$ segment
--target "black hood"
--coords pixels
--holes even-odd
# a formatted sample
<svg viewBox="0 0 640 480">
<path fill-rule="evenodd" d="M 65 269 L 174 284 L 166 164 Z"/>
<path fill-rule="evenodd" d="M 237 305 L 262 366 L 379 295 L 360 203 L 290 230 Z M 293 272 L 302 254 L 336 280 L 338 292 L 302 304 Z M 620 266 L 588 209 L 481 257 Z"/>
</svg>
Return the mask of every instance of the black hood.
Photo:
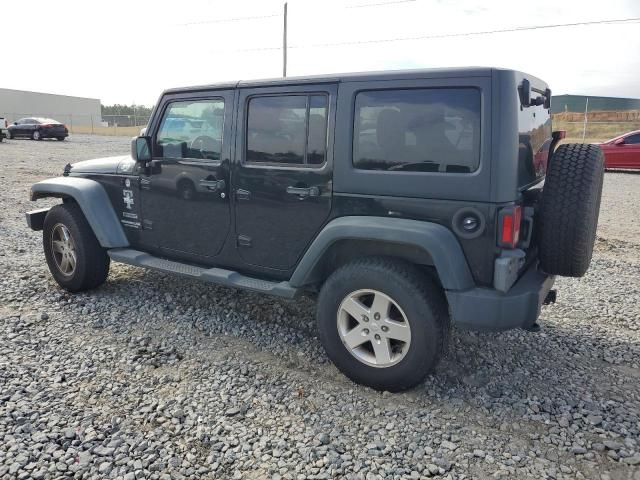
<svg viewBox="0 0 640 480">
<path fill-rule="evenodd" d="M 132 173 L 135 162 L 128 154 L 124 156 L 118 156 L 101 158 L 77 162 L 66 167 L 65 168 L 65 175 L 91 174 L 123 174 Z"/>
</svg>

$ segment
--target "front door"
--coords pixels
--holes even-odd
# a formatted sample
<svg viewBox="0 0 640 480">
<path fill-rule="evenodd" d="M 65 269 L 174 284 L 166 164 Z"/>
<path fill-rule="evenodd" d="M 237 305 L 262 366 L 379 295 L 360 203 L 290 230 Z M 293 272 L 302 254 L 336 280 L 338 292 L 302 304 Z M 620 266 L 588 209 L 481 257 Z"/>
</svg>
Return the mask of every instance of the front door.
<svg viewBox="0 0 640 480">
<path fill-rule="evenodd" d="M 241 258 L 248 264 L 280 270 L 290 270 L 330 216 L 332 185 L 332 149 L 336 88 L 334 84 L 302 87 L 281 87 L 246 89 L 240 92 L 236 150 L 234 173 L 235 212 L 237 243 Z"/>
<path fill-rule="evenodd" d="M 164 97 L 160 106 L 161 119 L 152 126 L 152 162 L 141 173 L 140 186 L 142 225 L 141 239 L 145 247 L 158 251 L 166 256 L 205 262 L 219 253 L 227 236 L 230 223 L 230 211 L 228 195 L 232 116 L 234 95 L 233 91 L 215 91 L 208 95 L 178 94 L 174 97 Z"/>
</svg>

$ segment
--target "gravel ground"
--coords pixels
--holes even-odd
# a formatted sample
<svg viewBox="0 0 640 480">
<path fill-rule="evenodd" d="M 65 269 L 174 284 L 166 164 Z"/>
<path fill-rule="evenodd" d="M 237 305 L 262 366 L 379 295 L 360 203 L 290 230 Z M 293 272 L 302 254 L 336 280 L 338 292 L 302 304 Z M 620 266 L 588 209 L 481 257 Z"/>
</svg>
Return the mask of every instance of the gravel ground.
<svg viewBox="0 0 640 480">
<path fill-rule="evenodd" d="M 29 187 L 36 180 L 60 173 L 67 162 L 128 152 L 128 138 L 75 136 L 66 142 L 9 141 L 0 145 L 0 399 L 0 478 L 115 478 L 129 480 L 143 478 L 288 478 L 469 478 L 569 479 L 580 478 L 640 480 L 640 213 L 640 175 L 607 172 L 597 246 L 591 268 L 586 278 L 558 280 L 558 304 L 543 309 L 541 333 L 514 331 L 498 334 L 477 334 L 453 330 L 449 355 L 421 386 L 402 394 L 378 393 L 351 383 L 329 363 L 316 338 L 312 301 L 288 302 L 114 264 L 107 284 L 92 293 L 71 295 L 58 288 L 47 271 L 39 234 L 26 229 L 23 213 L 35 206 L 27 200 Z"/>
</svg>

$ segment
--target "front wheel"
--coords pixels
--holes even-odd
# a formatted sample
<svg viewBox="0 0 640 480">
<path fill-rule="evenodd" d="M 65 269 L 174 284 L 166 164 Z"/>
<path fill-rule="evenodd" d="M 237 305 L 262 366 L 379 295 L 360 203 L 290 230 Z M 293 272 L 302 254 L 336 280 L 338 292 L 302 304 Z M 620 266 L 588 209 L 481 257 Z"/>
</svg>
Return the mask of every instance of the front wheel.
<svg viewBox="0 0 640 480">
<path fill-rule="evenodd" d="M 37 130 L 35 130 L 32 134 L 32 139 L 35 140 L 41 140 L 42 138 L 40 132 Z"/>
<path fill-rule="evenodd" d="M 75 292 L 96 288 L 106 280 L 109 271 L 110 261 L 105 249 L 101 247 L 79 206 L 73 202 L 55 206 L 47 213 L 44 223 L 43 232 L 43 243 L 46 260 L 53 277 L 60 286 L 68 291 Z"/>
<path fill-rule="evenodd" d="M 410 388 L 421 382 L 427 374 L 435 368 L 445 350 L 449 325 L 446 301 L 441 288 L 426 274 L 413 265 L 402 261 L 384 258 L 365 258 L 350 263 L 340 268 L 327 279 L 321 290 L 318 300 L 317 320 L 320 339 L 330 359 L 343 373 L 356 382 L 378 390 L 399 391 Z"/>
<path fill-rule="evenodd" d="M 65 137 L 57 137 L 57 140 L 60 141 L 64 141 L 65 139 Z"/>
</svg>

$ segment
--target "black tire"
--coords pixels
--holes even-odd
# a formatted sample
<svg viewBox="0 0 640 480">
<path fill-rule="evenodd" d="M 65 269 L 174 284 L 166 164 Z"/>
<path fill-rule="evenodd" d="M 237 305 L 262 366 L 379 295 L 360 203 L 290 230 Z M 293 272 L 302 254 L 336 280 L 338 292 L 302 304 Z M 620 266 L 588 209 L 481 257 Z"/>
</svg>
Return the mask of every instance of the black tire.
<svg viewBox="0 0 640 480">
<path fill-rule="evenodd" d="M 449 321 L 447 304 L 442 289 L 428 276 L 409 263 L 387 258 L 362 258 L 338 268 L 325 282 L 318 297 L 317 320 L 320 340 L 333 363 L 347 376 L 356 382 L 378 390 L 400 391 L 413 387 L 422 381 L 426 375 L 434 369 L 445 351 L 448 340 Z M 342 341 L 338 325 L 340 306 L 348 296 L 363 289 L 378 291 L 389 297 L 399 306 L 410 326 L 411 336 L 407 351 L 399 362 L 383 368 L 369 365 L 352 354 Z"/>
<path fill-rule="evenodd" d="M 596 145 L 582 144 L 565 144 L 558 147 L 550 160 L 541 201 L 540 218 L 540 260 L 542 269 L 549 274 L 572 277 L 582 277 L 586 272 L 590 263 L 594 246 L 600 206 L 604 174 L 604 156 L 601 148 Z"/>
<path fill-rule="evenodd" d="M 42 140 L 42 138 L 41 134 L 38 130 L 34 130 L 31 135 L 32 140 L 36 140 L 38 141 Z"/>
<path fill-rule="evenodd" d="M 60 141 L 64 141 L 66 137 L 57 137 L 57 140 Z"/>
<path fill-rule="evenodd" d="M 83 291 L 98 287 L 106 280 L 109 272 L 110 260 L 105 249 L 101 247 L 79 206 L 74 203 L 66 203 L 61 205 L 54 206 L 47 214 L 44 222 L 43 233 L 43 244 L 46 260 L 53 277 L 62 288 L 71 292 Z M 54 251 L 53 241 L 54 237 L 60 230 L 60 225 L 64 226 L 70 234 L 75 251 L 75 267 L 72 272 L 65 274 L 61 268 L 60 253 Z"/>
</svg>

